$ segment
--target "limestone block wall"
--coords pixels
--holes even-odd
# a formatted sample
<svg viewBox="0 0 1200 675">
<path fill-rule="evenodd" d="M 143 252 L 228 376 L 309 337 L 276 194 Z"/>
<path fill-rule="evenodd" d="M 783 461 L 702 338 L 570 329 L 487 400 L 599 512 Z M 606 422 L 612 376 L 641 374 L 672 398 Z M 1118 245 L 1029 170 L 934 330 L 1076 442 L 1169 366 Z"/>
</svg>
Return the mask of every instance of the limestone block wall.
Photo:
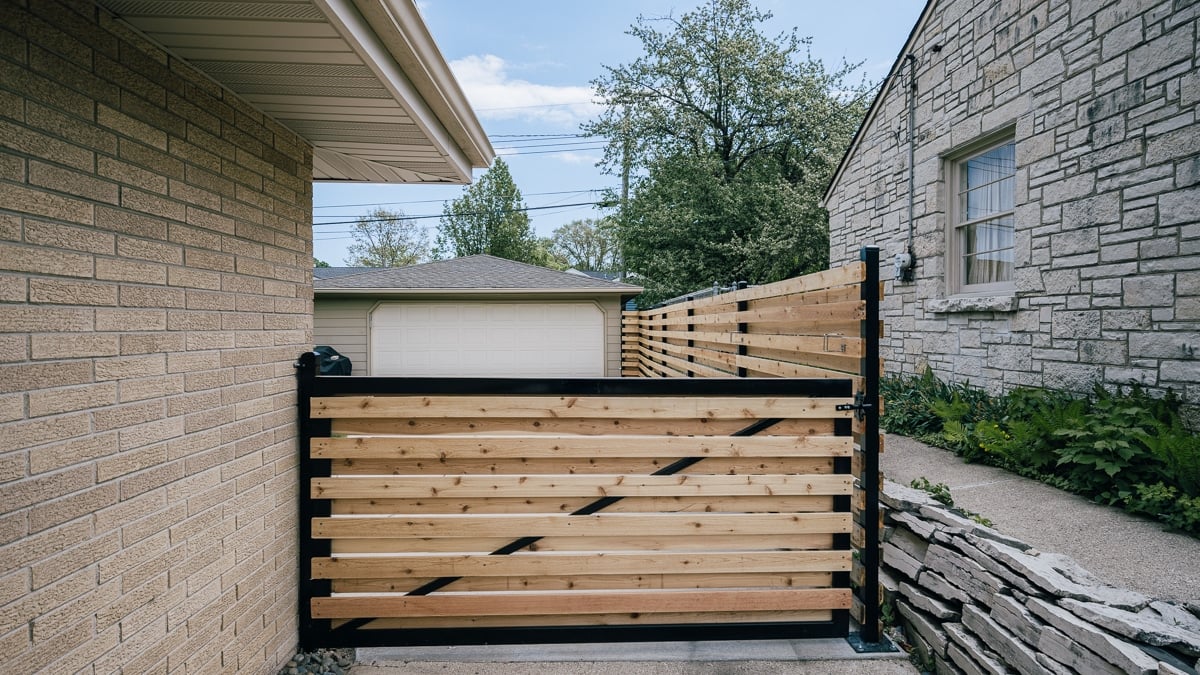
<svg viewBox="0 0 1200 675">
<path fill-rule="evenodd" d="M 1067 557 L 1039 551 L 946 509 L 926 494 L 887 481 L 881 502 L 886 506 L 881 580 L 896 609 L 907 641 L 925 663 L 940 673 L 1123 673 L 1176 675 L 1200 670 L 1200 608 L 1156 600 L 1134 592 L 1103 585 Z"/>
<path fill-rule="evenodd" d="M 296 436 L 292 361 L 311 344 L 311 150 L 302 140 L 86 1 L 68 0 L 0 1 L 0 672 L 271 673 L 291 654 L 296 642 Z"/>
<path fill-rule="evenodd" d="M 1169 0 L 1060 2 L 1056 0 L 937 0 L 906 51 L 916 57 L 916 84 L 913 246 L 917 263 L 914 282 L 887 282 L 883 311 L 887 332 L 882 348 L 890 372 L 918 373 L 930 365 L 941 378 L 984 385 L 993 391 L 1022 384 L 1089 391 L 1093 381 L 1139 384 L 1200 399 L 1200 209 L 1200 130 L 1195 113 L 1200 97 L 1199 4 Z M 953 297 L 947 291 L 947 155 L 989 134 L 1011 128 L 1016 146 L 1015 233 L 1015 292 L 982 298 Z M 885 278 L 892 278 L 891 256 L 908 247 L 907 68 L 903 77 L 890 81 L 829 197 L 832 266 L 854 260 L 861 244 L 879 244 L 886 259 Z"/>
</svg>

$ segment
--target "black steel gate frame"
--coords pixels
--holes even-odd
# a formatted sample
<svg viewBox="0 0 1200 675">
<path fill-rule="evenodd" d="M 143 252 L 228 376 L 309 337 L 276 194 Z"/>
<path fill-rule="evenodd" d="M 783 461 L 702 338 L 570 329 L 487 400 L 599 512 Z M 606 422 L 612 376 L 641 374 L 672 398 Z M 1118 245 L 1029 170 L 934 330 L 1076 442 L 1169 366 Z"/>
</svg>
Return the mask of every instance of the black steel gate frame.
<svg viewBox="0 0 1200 675">
<path fill-rule="evenodd" d="M 331 556 L 331 541 L 312 537 L 312 518 L 331 516 L 330 500 L 309 498 L 312 479 L 332 476 L 332 460 L 311 458 L 312 439 L 331 437 L 332 420 L 311 418 L 311 398 L 344 395 L 456 395 L 651 396 L 802 396 L 846 399 L 855 395 L 851 379 L 617 378 L 575 379 L 481 378 L 414 378 L 347 376 L 320 376 L 315 354 L 306 351 L 296 362 L 299 427 L 299 645 L 302 650 L 343 647 L 594 642 L 777 639 L 849 637 L 849 610 L 834 610 L 829 621 L 690 624 L 649 624 L 633 626 L 576 626 L 394 629 L 361 629 L 362 621 L 352 620 L 334 628 L 332 620 L 311 617 L 311 599 L 330 596 L 332 581 L 311 578 L 312 559 Z M 865 570 L 865 582 L 857 591 L 865 612 L 859 642 L 879 644 L 878 424 L 878 317 L 879 283 L 878 248 L 866 247 L 862 252 L 868 275 L 862 286 L 862 299 L 867 302 L 863 331 L 864 390 L 855 414 L 865 421 L 860 447 L 864 457 L 861 487 L 865 492 L 864 527 L 865 545 L 859 559 Z M 836 436 L 852 436 L 852 419 L 835 419 Z M 833 550 L 851 550 L 851 534 L 834 534 Z M 851 474 L 851 458 L 834 458 L 834 473 Z M 851 496 L 834 497 L 834 512 L 851 512 Z M 850 588 L 849 572 L 833 573 L 833 588 Z"/>
</svg>

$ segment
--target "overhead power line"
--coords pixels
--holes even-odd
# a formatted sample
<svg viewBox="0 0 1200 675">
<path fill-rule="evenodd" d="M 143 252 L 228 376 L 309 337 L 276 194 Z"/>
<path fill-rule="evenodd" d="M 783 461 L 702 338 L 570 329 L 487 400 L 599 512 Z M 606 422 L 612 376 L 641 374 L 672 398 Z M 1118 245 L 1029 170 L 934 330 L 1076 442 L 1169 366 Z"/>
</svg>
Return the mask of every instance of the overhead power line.
<svg viewBox="0 0 1200 675">
<path fill-rule="evenodd" d="M 331 204 L 312 207 L 315 209 L 367 207 L 374 206 L 401 205 L 409 204 L 442 203 L 450 201 L 458 197 L 452 197 L 441 199 L 417 200 L 390 202 L 377 202 L 354 204 Z M 596 188 L 592 189 L 585 189 L 527 193 L 522 193 L 523 197 L 589 193 L 602 192 L 615 188 Z M 339 217 L 333 215 L 323 217 Z"/>
<path fill-rule="evenodd" d="M 608 201 L 595 201 L 566 204 L 562 204 L 505 209 L 510 212 L 524 212 L 582 206 L 609 205 Z M 446 214 L 423 214 L 421 215 L 403 215 L 381 218 L 368 218 L 372 220 L 384 221 L 388 222 L 402 220 L 419 220 L 441 218 Z M 314 223 L 313 226 L 350 225 L 358 222 L 358 218 L 354 220 Z M 471 212 L 457 215 L 486 215 L 491 212 Z"/>
</svg>

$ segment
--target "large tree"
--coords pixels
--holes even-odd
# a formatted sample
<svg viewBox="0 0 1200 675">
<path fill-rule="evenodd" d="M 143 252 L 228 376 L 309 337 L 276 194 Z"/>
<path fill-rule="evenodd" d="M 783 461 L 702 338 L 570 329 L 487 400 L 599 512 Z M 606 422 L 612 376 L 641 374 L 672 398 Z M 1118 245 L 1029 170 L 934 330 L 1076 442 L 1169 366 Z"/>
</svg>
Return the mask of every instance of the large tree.
<svg viewBox="0 0 1200 675">
<path fill-rule="evenodd" d="M 465 190 L 464 195 L 446 205 L 439 223 L 434 256 L 442 258 L 484 254 L 535 264 L 540 262 L 541 254 L 520 192 L 512 178 L 507 165 L 500 157 L 493 164 L 481 178 Z"/>
<path fill-rule="evenodd" d="M 618 264 L 616 234 L 611 220 L 582 219 L 570 222 L 555 229 L 550 238 L 550 252 L 571 267 L 581 270 L 608 272 L 617 271 Z"/>
<path fill-rule="evenodd" d="M 393 267 L 413 265 L 427 260 L 429 256 L 428 236 L 424 228 L 414 221 L 405 217 L 403 212 L 376 208 L 367 215 L 359 217 L 352 228 L 353 243 L 347 248 L 348 256 L 344 261 L 349 266 L 379 267 Z"/>
<path fill-rule="evenodd" d="M 602 167 L 611 174 L 631 174 L 631 191 L 616 218 L 626 270 L 640 274 L 648 291 L 644 299 L 653 300 L 720 283 L 739 281 L 764 283 L 823 268 L 828 262 L 827 214 L 819 205 L 819 197 L 865 110 L 867 86 L 846 83 L 856 68 L 845 65 L 831 72 L 807 54 L 807 43 L 794 31 L 769 39 L 760 30 L 770 14 L 756 10 L 749 0 L 706 0 L 699 8 L 678 18 L 638 19 L 628 32 L 642 42 L 643 54 L 631 63 L 609 68 L 593 84 L 608 106 L 598 119 L 584 125 L 584 132 L 609 139 Z"/>
</svg>

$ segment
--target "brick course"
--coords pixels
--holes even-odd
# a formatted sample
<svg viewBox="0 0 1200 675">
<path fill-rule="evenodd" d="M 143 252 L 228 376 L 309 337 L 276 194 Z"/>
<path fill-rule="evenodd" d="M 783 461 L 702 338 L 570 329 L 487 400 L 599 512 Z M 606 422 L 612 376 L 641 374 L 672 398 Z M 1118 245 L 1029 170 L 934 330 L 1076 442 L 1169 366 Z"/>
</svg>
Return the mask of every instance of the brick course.
<svg viewBox="0 0 1200 675">
<path fill-rule="evenodd" d="M 979 384 L 996 391 L 1016 385 L 1060 387 L 1089 391 L 1094 381 L 1126 385 L 1132 380 L 1160 392 L 1168 388 L 1200 403 L 1200 287 L 1200 192 L 1196 188 L 1200 132 L 1195 113 L 1200 67 L 1197 45 L 1200 5 L 1163 0 L 1134 3 L 1118 0 L 1088 2 L 939 0 L 907 49 L 918 58 L 913 246 L 917 261 L 915 283 L 888 281 L 882 310 L 888 329 L 882 347 L 889 372 L 920 373 L 928 365 L 942 378 Z M 1009 125 L 1016 129 L 1015 298 L 996 307 L 948 299 L 945 280 L 947 240 L 946 154 Z M 907 246 L 907 64 L 902 77 L 887 82 L 878 108 L 828 196 L 832 265 L 857 260 L 860 245 L 880 245 L 891 276 L 891 257 Z"/>
<path fill-rule="evenodd" d="M 0 671 L 7 672 L 275 672 L 296 646 L 296 557 L 294 388 L 290 363 L 311 341 L 311 148 L 299 138 L 87 2 L 2 0 L 0 4 L 0 492 Z"/>
</svg>

